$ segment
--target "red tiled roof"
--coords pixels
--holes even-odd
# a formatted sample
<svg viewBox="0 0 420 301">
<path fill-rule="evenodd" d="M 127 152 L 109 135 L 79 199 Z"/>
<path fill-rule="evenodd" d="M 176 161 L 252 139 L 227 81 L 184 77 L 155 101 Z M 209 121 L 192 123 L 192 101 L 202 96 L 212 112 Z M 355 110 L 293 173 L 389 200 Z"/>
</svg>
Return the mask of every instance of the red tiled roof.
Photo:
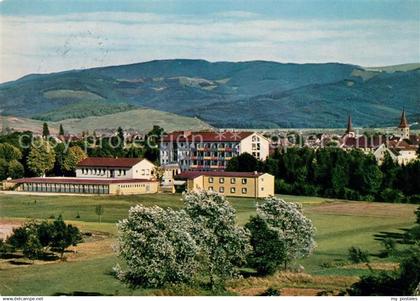
<svg viewBox="0 0 420 301">
<path fill-rule="evenodd" d="M 156 180 L 138 179 L 99 179 L 87 178 L 65 177 L 34 177 L 30 178 L 23 178 L 12 180 L 10 182 L 19 183 L 39 183 L 62 184 L 110 184 L 131 183 L 136 183 L 153 182 Z"/>
<path fill-rule="evenodd" d="M 133 166 L 139 162 L 143 160 L 143 158 L 116 158 L 96 157 L 89 157 L 85 159 L 78 163 L 77 167 L 102 167 L 129 168 Z"/>
<path fill-rule="evenodd" d="M 193 179 L 202 175 L 208 176 L 225 177 L 236 177 L 251 178 L 255 178 L 260 176 L 264 173 L 244 172 L 237 172 L 217 171 L 185 171 L 175 176 L 176 179 Z"/>
<path fill-rule="evenodd" d="M 417 150 L 417 146 L 415 145 L 411 145 L 404 140 L 400 140 L 398 141 L 392 140 L 387 143 L 387 146 L 390 148 L 398 150 Z"/>
<path fill-rule="evenodd" d="M 349 137 L 347 136 L 343 138 L 343 143 L 344 147 L 359 148 L 375 148 L 386 142 L 386 137 L 376 136 L 372 138 L 370 138 L 363 136 L 357 138 L 353 137 Z"/>
<path fill-rule="evenodd" d="M 252 132 L 247 132 L 243 131 L 239 132 L 228 131 L 222 132 L 188 132 L 176 131 L 178 132 L 173 132 L 166 135 L 162 137 L 162 142 L 193 142 L 191 141 L 200 142 L 238 142 L 254 133 Z"/>
</svg>

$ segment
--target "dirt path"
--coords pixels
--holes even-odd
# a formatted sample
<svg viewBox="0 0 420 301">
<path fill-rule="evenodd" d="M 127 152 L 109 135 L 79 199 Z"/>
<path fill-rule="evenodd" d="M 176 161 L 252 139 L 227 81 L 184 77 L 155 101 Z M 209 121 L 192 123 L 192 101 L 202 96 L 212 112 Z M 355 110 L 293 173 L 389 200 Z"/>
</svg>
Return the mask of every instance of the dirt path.
<svg viewBox="0 0 420 301">
<path fill-rule="evenodd" d="M 0 239 L 5 239 L 12 233 L 13 229 L 18 227 L 22 225 L 23 222 L 14 220 L 1 219 L 0 222 Z"/>
</svg>

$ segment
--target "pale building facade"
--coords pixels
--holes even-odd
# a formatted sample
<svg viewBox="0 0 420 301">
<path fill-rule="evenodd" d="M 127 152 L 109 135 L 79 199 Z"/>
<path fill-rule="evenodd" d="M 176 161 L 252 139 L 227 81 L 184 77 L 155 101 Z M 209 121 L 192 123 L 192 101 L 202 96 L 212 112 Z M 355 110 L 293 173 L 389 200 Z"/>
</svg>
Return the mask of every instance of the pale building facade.
<svg viewBox="0 0 420 301">
<path fill-rule="evenodd" d="M 234 157 L 244 153 L 248 153 L 261 160 L 265 160 L 269 156 L 270 141 L 261 134 L 253 132 L 233 132 L 229 131 L 223 132 L 194 132 L 189 131 L 185 132 L 173 132 L 162 138 L 160 145 L 160 165 L 175 164 L 179 164 L 181 170 L 224 170 L 229 160 Z"/>
<path fill-rule="evenodd" d="M 105 158 L 91 157 L 83 160 L 76 166 L 76 178 L 93 178 L 97 179 L 102 178 L 129 179 L 150 179 L 154 177 L 154 173 L 155 165 L 146 159 L 134 158 L 121 158 L 117 159 Z"/>
</svg>

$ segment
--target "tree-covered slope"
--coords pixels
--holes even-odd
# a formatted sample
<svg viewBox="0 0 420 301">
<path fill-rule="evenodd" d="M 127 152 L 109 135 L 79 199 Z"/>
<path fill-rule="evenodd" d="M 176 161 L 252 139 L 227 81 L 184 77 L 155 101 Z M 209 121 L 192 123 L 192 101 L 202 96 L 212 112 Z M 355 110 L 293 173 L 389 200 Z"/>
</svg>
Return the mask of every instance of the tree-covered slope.
<svg viewBox="0 0 420 301">
<path fill-rule="evenodd" d="M 405 107 L 409 116 L 420 112 L 420 77 L 419 70 L 413 65 L 409 68 L 405 67 L 400 71 L 395 67 L 382 70 L 378 67 L 368 70 L 358 66 L 334 63 L 324 64 L 285 64 L 263 61 L 237 62 L 220 62 L 212 63 L 202 60 L 162 60 L 129 65 L 105 67 L 41 75 L 30 75 L 13 82 L 0 84 L 0 112 L 5 114 L 57 121 L 62 119 L 78 117 L 96 116 L 133 109 L 133 107 L 143 107 L 156 109 L 188 116 L 197 116 L 216 126 L 247 127 L 341 127 L 348 113 L 352 114 L 355 121 L 361 126 L 376 125 L 389 125 L 397 119 L 401 108 Z"/>
</svg>

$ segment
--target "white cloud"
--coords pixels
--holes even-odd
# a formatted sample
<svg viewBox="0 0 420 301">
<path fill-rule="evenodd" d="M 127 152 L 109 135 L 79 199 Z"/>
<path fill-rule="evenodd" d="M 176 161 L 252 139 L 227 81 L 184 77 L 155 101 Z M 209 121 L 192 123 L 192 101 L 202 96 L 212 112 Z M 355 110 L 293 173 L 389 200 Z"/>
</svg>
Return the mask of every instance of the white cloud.
<svg viewBox="0 0 420 301">
<path fill-rule="evenodd" d="M 70 14 L 58 16 L 0 16 L 0 82 L 11 80 L 29 73 L 58 71 L 79 68 L 130 63 L 163 58 L 201 58 L 214 61 L 223 60 L 273 60 L 285 62 L 326 62 L 335 61 L 365 65 L 387 65 L 420 60 L 419 48 L 420 32 L 416 21 L 364 20 L 330 21 L 310 20 L 277 20 L 251 13 L 235 11 L 205 17 L 185 16 L 173 16 L 139 13 L 96 13 Z"/>
</svg>

